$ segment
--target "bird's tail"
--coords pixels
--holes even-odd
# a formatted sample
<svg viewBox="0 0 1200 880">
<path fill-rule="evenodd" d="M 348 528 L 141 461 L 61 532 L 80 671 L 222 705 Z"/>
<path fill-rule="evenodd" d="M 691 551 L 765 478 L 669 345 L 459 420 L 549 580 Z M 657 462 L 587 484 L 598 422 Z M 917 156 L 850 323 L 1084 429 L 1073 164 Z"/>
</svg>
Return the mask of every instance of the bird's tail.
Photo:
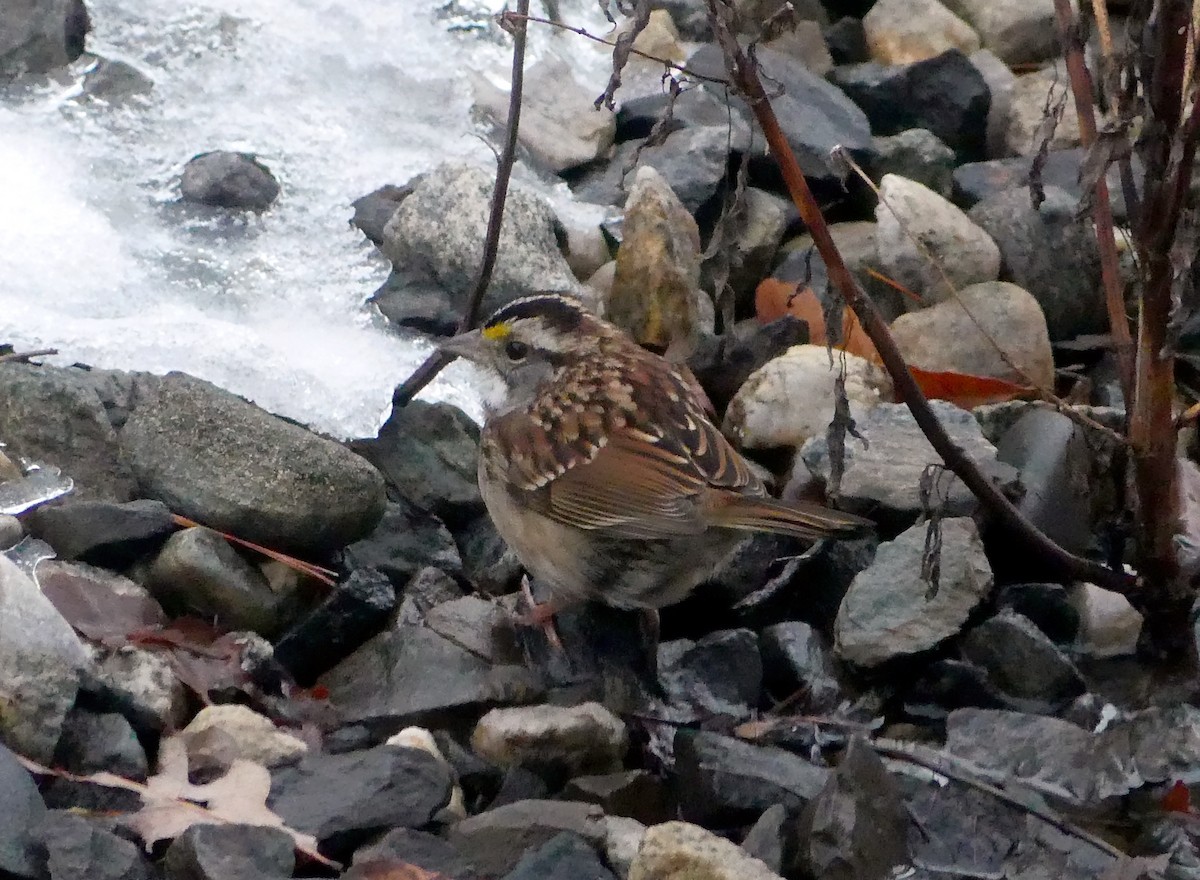
<svg viewBox="0 0 1200 880">
<path fill-rule="evenodd" d="M 730 493 L 722 496 L 710 509 L 708 519 L 711 525 L 729 529 L 770 532 L 814 539 L 830 537 L 849 538 L 863 534 L 875 525 L 869 520 L 858 516 L 811 503 L 784 501 L 768 497 L 754 497 Z"/>
</svg>

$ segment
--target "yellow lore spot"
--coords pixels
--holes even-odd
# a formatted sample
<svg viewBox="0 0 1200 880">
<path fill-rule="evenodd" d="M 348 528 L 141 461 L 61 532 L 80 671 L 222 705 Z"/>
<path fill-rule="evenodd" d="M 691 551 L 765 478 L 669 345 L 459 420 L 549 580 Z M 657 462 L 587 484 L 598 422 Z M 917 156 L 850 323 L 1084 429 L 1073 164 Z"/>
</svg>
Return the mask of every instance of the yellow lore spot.
<svg viewBox="0 0 1200 880">
<path fill-rule="evenodd" d="M 511 334 L 512 329 L 511 324 L 507 322 L 503 322 L 492 326 L 484 327 L 481 332 L 482 336 L 487 339 L 493 341 L 502 339 Z"/>
</svg>

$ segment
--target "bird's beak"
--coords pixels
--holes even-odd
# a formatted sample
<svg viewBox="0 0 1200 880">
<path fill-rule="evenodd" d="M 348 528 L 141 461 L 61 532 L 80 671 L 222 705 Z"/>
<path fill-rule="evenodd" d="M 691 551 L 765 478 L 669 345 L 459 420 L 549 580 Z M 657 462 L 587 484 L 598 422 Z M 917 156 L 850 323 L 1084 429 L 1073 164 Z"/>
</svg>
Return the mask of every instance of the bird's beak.
<svg viewBox="0 0 1200 880">
<path fill-rule="evenodd" d="M 476 329 L 447 339 L 438 344 L 438 349 L 455 357 L 461 357 L 468 360 L 475 361 L 480 360 L 483 340 L 480 331 Z"/>
</svg>

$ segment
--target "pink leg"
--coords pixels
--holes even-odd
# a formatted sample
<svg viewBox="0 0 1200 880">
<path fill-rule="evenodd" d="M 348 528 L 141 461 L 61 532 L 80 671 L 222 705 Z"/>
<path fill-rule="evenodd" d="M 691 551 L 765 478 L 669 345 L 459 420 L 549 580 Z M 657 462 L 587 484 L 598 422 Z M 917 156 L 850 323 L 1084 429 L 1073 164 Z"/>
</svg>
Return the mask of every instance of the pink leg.
<svg viewBox="0 0 1200 880">
<path fill-rule="evenodd" d="M 521 591 L 529 607 L 528 611 L 514 616 L 514 621 L 519 625 L 540 628 L 551 646 L 560 652 L 564 650 L 562 643 L 554 624 L 553 619 L 561 608 L 553 601 L 539 603 L 533 598 L 528 576 L 523 576 Z"/>
</svg>

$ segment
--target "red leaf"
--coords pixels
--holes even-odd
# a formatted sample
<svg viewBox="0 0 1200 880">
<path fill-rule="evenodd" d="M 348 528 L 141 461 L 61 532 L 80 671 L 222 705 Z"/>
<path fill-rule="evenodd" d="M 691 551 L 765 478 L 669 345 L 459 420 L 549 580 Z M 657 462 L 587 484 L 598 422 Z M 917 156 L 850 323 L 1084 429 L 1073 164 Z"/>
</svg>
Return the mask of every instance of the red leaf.
<svg viewBox="0 0 1200 880">
<path fill-rule="evenodd" d="M 64 618 L 83 636 L 113 647 L 124 645 L 129 634 L 142 629 L 161 625 L 167 619 L 156 601 L 126 582 L 129 589 L 122 589 L 123 579 L 79 565 L 54 560 L 45 562 L 38 571 L 38 582 L 42 591 Z"/>
<path fill-rule="evenodd" d="M 966 374 L 949 371 L 930 371 L 909 365 L 909 370 L 927 398 L 946 400 L 965 409 L 970 409 L 985 404 L 1002 402 L 1035 395 L 1037 389 L 1016 384 L 1004 379 Z M 897 389 L 898 399 L 901 392 Z"/>
<path fill-rule="evenodd" d="M 1181 781 L 1177 780 L 1166 794 L 1161 798 L 1161 806 L 1166 812 L 1188 813 L 1192 812 L 1190 801 L 1190 789 Z"/>
</svg>

